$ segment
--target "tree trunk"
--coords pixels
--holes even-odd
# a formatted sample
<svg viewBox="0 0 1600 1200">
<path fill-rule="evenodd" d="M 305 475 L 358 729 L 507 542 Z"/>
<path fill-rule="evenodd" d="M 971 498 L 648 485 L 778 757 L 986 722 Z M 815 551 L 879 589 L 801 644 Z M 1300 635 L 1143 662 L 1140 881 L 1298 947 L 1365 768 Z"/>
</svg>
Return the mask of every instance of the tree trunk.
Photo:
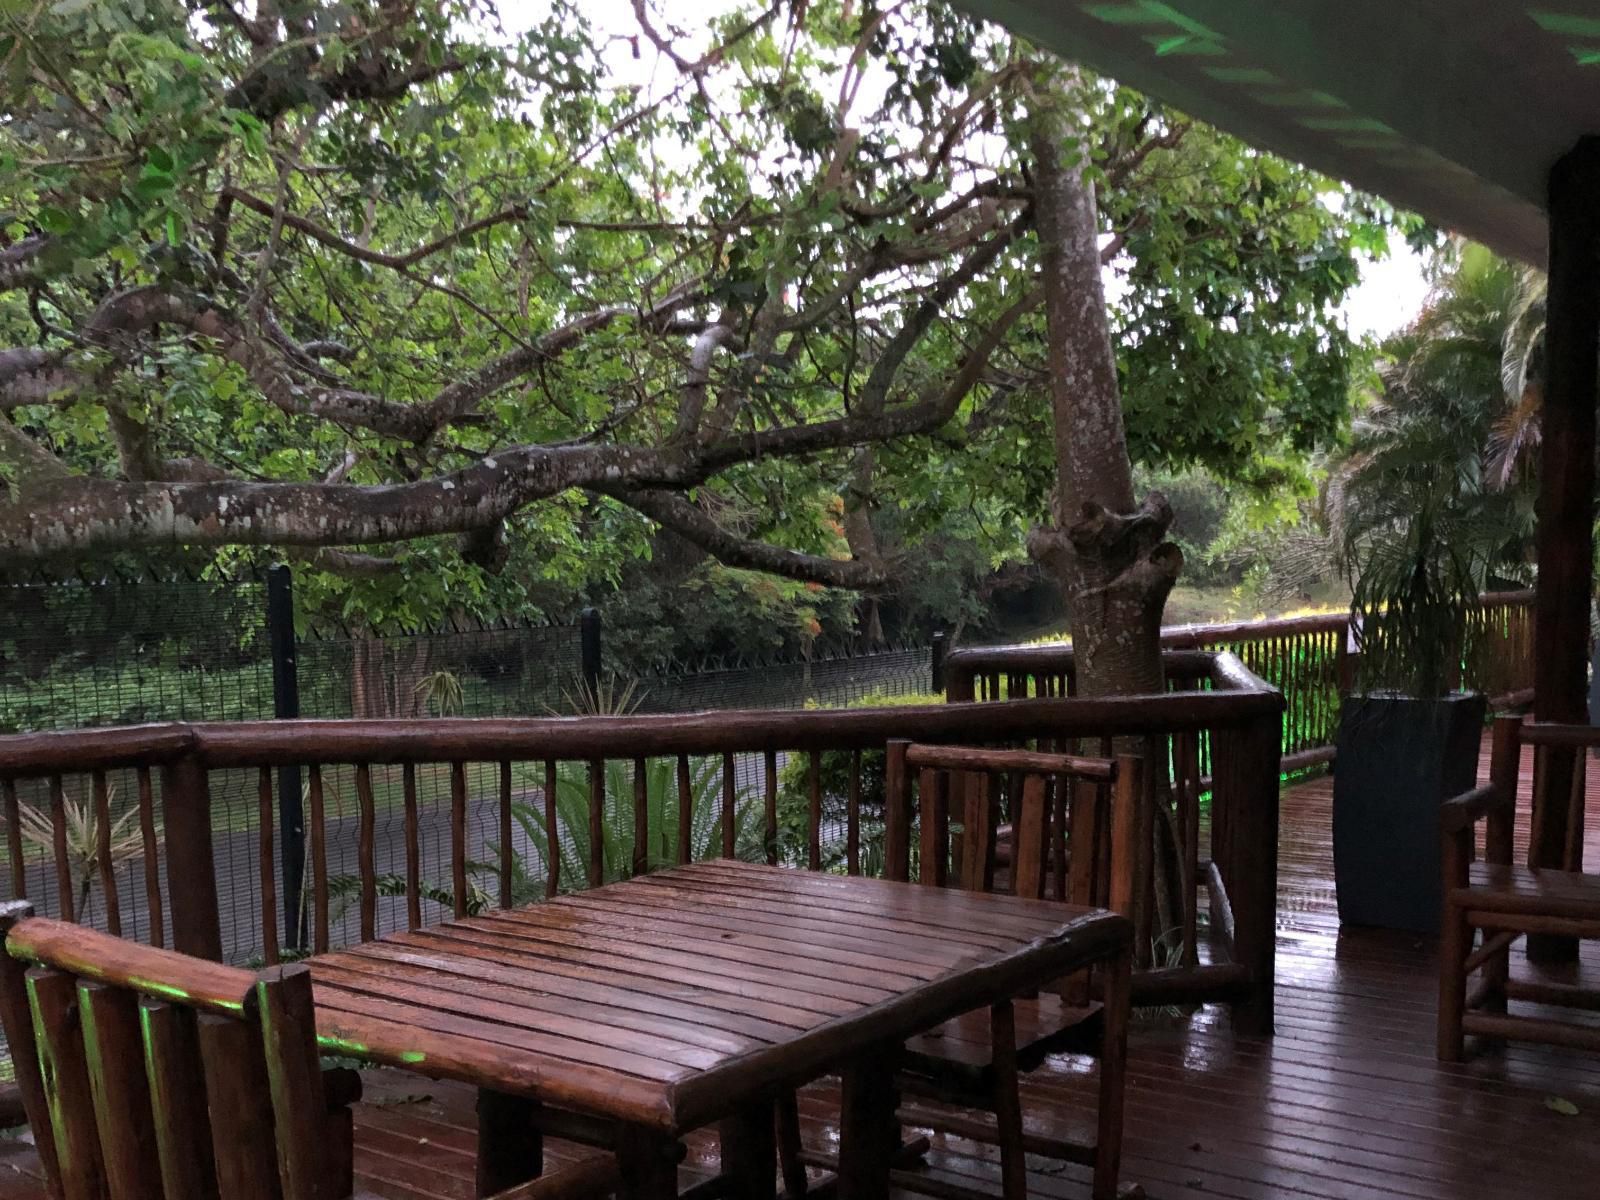
<svg viewBox="0 0 1600 1200">
<path fill-rule="evenodd" d="M 1034 210 L 1045 299 L 1048 360 L 1058 471 L 1051 523 L 1032 532 L 1028 549 L 1061 586 L 1074 647 L 1078 693 L 1093 696 L 1159 693 L 1165 690 L 1159 635 L 1164 605 L 1182 566 L 1182 553 L 1164 538 L 1173 517 L 1169 503 L 1158 492 L 1136 501 L 1103 286 L 1095 192 L 1082 167 L 1086 157 L 1070 107 L 1070 95 L 1082 82 L 1070 67 L 1042 79 L 1033 99 L 1028 132 L 1034 165 Z M 1149 962 L 1152 942 L 1178 923 L 1182 913 L 1177 829 L 1166 784 L 1165 746 L 1146 748 L 1147 767 L 1158 802 L 1154 829 L 1151 928 L 1140 928 L 1140 959 Z"/>
<path fill-rule="evenodd" d="M 1180 550 L 1164 539 L 1173 514 L 1165 497 L 1156 492 L 1136 503 L 1101 274 L 1098 220 L 1093 186 L 1083 174 L 1083 153 L 1061 95 L 1078 83 L 1075 71 L 1065 70 L 1043 85 L 1030 118 L 1030 141 L 1034 162 L 1035 221 L 1039 240 L 1047 324 L 1048 359 L 1058 467 L 1051 525 L 1034 531 L 1028 548 L 1061 585 L 1076 651 L 1078 687 L 1085 696 L 1164 691 L 1159 639 L 1162 610 L 1183 563 Z"/>
<path fill-rule="evenodd" d="M 383 681 L 382 656 L 382 641 L 366 635 L 356 635 L 351 638 L 351 717 L 366 719 L 387 717 L 385 700 L 386 690 Z"/>
</svg>

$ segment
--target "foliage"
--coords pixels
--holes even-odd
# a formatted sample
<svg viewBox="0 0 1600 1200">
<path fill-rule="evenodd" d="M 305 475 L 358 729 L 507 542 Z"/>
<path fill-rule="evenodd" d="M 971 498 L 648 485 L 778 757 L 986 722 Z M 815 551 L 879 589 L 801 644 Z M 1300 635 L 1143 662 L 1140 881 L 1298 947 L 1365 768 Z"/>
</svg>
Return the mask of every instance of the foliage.
<svg viewBox="0 0 1600 1200">
<path fill-rule="evenodd" d="M 9 244 L 0 250 L 0 342 L 11 347 L 0 389 L 0 544 L 10 553 L 163 552 L 172 541 L 204 542 L 225 566 L 284 550 L 304 557 L 303 604 L 376 631 L 456 614 L 555 613 L 619 585 L 669 529 L 723 563 L 843 587 L 889 588 L 932 533 L 969 540 L 976 551 L 950 555 L 956 587 L 922 576 L 914 604 L 956 621 L 972 611 L 971 568 L 1015 557 L 1054 480 L 1040 313 L 1025 302 L 1038 277 L 1025 137 L 1031 48 L 938 2 L 880 7 L 828 0 L 714 17 L 692 33 L 661 28 L 644 2 L 629 37 L 652 68 L 648 85 L 581 6 L 557 0 L 520 33 L 484 2 L 246 6 L 143 0 L 138 5 L 50 4 L 7 10 L 0 75 L 10 121 L 0 135 L 0 194 Z M 1165 470 L 1202 465 L 1257 491 L 1297 478 L 1307 449 L 1340 433 L 1355 351 L 1335 315 L 1361 255 L 1378 251 L 1393 213 L 1102 80 L 1078 96 L 1116 277 L 1112 313 L 1134 457 Z M 656 608 L 729 610 L 752 639 L 797 646 L 809 624 L 848 625 L 848 598 L 790 592 L 769 610 L 751 582 L 709 571 Z M 878 563 L 858 555 L 841 528 L 840 500 L 891 532 Z M 859 446 L 880 447 L 876 477 L 857 489 Z"/>
<path fill-rule="evenodd" d="M 1412 329 L 1388 342 L 1374 388 L 1356 422 L 1348 452 L 1332 473 L 1328 490 L 1328 518 L 1342 563 L 1352 582 L 1364 687 L 1437 697 L 1454 686 L 1466 621 L 1491 581 L 1527 571 L 1533 522 L 1532 492 L 1526 480 L 1509 487 L 1496 486 L 1487 469 L 1490 435 L 1506 410 L 1502 366 L 1516 332 L 1522 272 L 1474 247 L 1441 278 L 1425 312 Z"/>
<path fill-rule="evenodd" d="M 338 874 L 328 877 L 329 896 L 338 903 L 330 918 L 336 921 L 349 903 L 360 900 L 361 881 L 358 875 Z M 453 916 L 455 909 L 455 893 L 450 887 L 423 880 L 419 882 L 419 897 Z M 405 898 L 408 892 L 406 877 L 396 874 L 379 874 L 374 879 L 375 896 L 386 898 Z M 469 875 L 467 899 L 464 906 L 468 915 L 476 915 L 491 908 L 490 898 L 480 885 Z M 485 876 L 495 869 L 484 864 L 468 864 L 472 875 Z"/>
<path fill-rule="evenodd" d="M 459 676 L 449 670 L 436 670 L 422 677 L 415 686 L 415 694 L 440 717 L 458 714 L 463 710 L 464 694 L 462 682 Z"/>
<path fill-rule="evenodd" d="M 793 754 L 780 770 L 778 800 L 779 853 L 784 862 L 799 864 L 807 862 L 810 824 L 810 754 Z M 842 832 L 847 821 L 850 778 L 855 752 L 829 749 L 817 756 L 821 799 L 823 870 L 835 870 L 845 861 L 846 847 Z M 870 873 L 868 865 L 881 865 L 885 779 L 885 753 L 868 750 L 860 754 L 861 844 L 863 871 Z M 846 706 L 850 708 L 907 707 L 945 703 L 942 694 L 880 693 L 866 695 Z M 826 836 L 831 829 L 839 836 Z"/>
<path fill-rule="evenodd" d="M 1420 507 L 1391 508 L 1381 518 L 1385 524 L 1382 534 L 1368 538 L 1351 556 L 1358 672 L 1361 687 L 1368 692 L 1383 691 L 1421 697 L 1440 697 L 1456 687 L 1466 621 L 1477 611 L 1485 579 L 1483 559 L 1474 551 L 1472 518 L 1452 511 L 1447 493 L 1419 489 Z"/>
<path fill-rule="evenodd" d="M 114 660 L 90 669 L 54 668 L 38 679 L 6 679 L 0 689 L 0 731 L 12 732 L 72 726 L 132 724 L 190 716 L 211 720 L 238 720 L 264 718 L 272 714 L 271 674 L 254 666 L 185 669 L 124 660 Z M 127 659 L 135 658 L 137 650 L 126 650 Z"/>
<path fill-rule="evenodd" d="M 696 664 L 709 660 L 757 661 L 774 657 L 799 658 L 825 636 L 835 639 L 850 635 L 855 625 L 855 595 L 847 591 L 730 567 L 698 555 L 686 565 L 684 549 L 664 550 L 659 544 L 651 560 L 628 566 L 617 589 L 594 593 L 606 616 L 605 654 L 620 670 L 635 671 L 676 663 Z"/>
<path fill-rule="evenodd" d="M 1249 499 L 1207 472 L 1192 470 L 1176 472 L 1147 469 L 1136 472 L 1136 490 L 1142 494 L 1155 489 L 1167 497 L 1174 510 L 1173 523 L 1166 536 L 1184 552 L 1184 580 L 1196 587 L 1239 582 L 1239 566 L 1227 556 L 1218 553 L 1218 544 L 1235 513 L 1249 503 Z"/>
<path fill-rule="evenodd" d="M 620 679 L 614 674 L 603 675 L 592 682 L 580 674 L 575 677 L 572 689 L 563 691 L 562 697 L 570 714 L 588 716 L 617 716 L 626 715 L 636 710 L 645 698 L 636 679 Z"/>
<path fill-rule="evenodd" d="M 571 889 L 587 886 L 590 845 L 590 768 L 584 763 L 562 763 L 558 770 L 556 797 L 556 838 L 563 884 Z M 603 878 L 609 882 L 631 874 L 634 849 L 634 765 L 626 760 L 607 760 L 603 772 L 605 796 L 601 811 Z M 676 862 L 679 798 L 675 759 L 647 759 L 644 772 L 648 825 L 647 859 L 653 868 Z M 721 848 L 722 776 L 720 762 L 709 758 L 690 762 L 691 859 L 717 856 Z M 747 787 L 734 789 L 737 856 L 753 861 L 763 855 L 762 814 Z M 542 800 L 539 804 L 514 802 L 512 815 L 542 864 L 551 861 Z M 537 875 L 529 862 L 521 862 L 517 874 L 517 893 L 533 888 Z M 499 846 L 491 844 L 491 853 L 498 858 Z"/>
<path fill-rule="evenodd" d="M 68 867 L 76 893 L 75 913 L 82 919 L 102 869 L 100 840 L 102 828 L 98 809 L 90 799 L 66 799 L 63 806 L 65 839 Z M 111 822 L 108 833 L 110 868 L 136 857 L 142 852 L 142 833 L 135 823 L 139 810 L 132 808 Z M 23 842 L 46 855 L 54 854 L 54 827 L 51 815 L 23 802 L 18 809 L 18 829 Z M 115 786 L 108 786 L 108 804 L 115 799 Z"/>
</svg>

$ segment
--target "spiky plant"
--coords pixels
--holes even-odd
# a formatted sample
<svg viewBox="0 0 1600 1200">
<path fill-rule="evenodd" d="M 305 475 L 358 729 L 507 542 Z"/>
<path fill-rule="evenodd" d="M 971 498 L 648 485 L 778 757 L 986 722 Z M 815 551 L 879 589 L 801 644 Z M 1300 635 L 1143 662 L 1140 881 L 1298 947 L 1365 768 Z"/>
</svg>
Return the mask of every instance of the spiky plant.
<svg viewBox="0 0 1600 1200">
<path fill-rule="evenodd" d="M 562 878 L 576 887 L 587 880 L 590 845 L 590 775 L 587 763 L 563 763 L 558 770 L 556 792 L 556 838 Z M 601 814 L 603 875 L 607 881 L 622 877 L 632 868 L 634 845 L 634 765 L 630 761 L 610 760 L 603 766 L 604 800 Z M 648 823 L 646 857 L 652 867 L 669 865 L 676 860 L 680 802 L 675 759 L 646 759 L 644 781 Z M 701 758 L 690 763 L 691 859 L 710 857 L 720 851 L 723 795 L 720 762 Z M 762 852 L 761 813 L 748 788 L 736 787 L 734 797 L 736 850 L 741 857 L 754 858 Z M 512 804 L 513 816 L 542 862 L 550 862 L 551 849 L 545 826 L 543 801 Z M 519 874 L 532 879 L 526 863 Z M 498 856 L 499 846 L 491 845 L 491 856 Z"/>
<path fill-rule="evenodd" d="M 90 899 L 101 872 L 101 827 L 99 813 L 92 801 L 67 799 L 62 807 L 69 872 L 76 901 L 75 912 L 81 920 L 87 914 Z M 134 824 L 138 811 L 131 809 L 111 822 L 109 830 L 109 861 L 112 868 L 140 854 L 143 844 L 140 830 Z M 55 850 L 54 825 L 49 814 L 24 802 L 18 809 L 19 833 L 26 844 L 52 856 Z M 108 790 L 108 807 L 115 799 L 116 789 L 112 785 Z"/>
<path fill-rule="evenodd" d="M 620 679 L 614 674 L 606 674 L 592 682 L 582 676 L 576 677 L 571 689 L 563 689 L 562 696 L 568 713 L 585 716 L 616 716 L 627 715 L 637 710 L 645 698 L 637 679 Z M 553 715 L 564 715 L 552 709 Z"/>
<path fill-rule="evenodd" d="M 464 705 L 464 692 L 460 677 L 447 670 L 438 670 L 420 678 L 414 689 L 414 693 L 439 716 L 459 715 Z"/>
</svg>

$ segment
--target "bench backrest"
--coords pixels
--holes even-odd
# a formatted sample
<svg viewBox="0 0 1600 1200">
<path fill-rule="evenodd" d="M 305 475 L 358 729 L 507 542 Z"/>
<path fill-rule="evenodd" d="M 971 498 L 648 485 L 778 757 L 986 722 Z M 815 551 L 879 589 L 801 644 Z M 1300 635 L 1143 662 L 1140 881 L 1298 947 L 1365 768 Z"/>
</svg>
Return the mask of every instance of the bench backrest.
<svg viewBox="0 0 1600 1200">
<path fill-rule="evenodd" d="M 1510 865 L 1515 859 L 1517 803 L 1525 748 L 1532 747 L 1532 798 L 1525 860 L 1529 866 L 1551 866 L 1568 871 L 1583 871 L 1587 764 L 1590 751 L 1600 748 L 1600 728 L 1527 722 L 1517 716 L 1501 716 L 1494 721 L 1489 786 L 1501 800 L 1488 808 L 1483 851 L 1486 862 Z"/>
<path fill-rule="evenodd" d="M 337 1200 L 338 1182 L 315 1031 L 310 972 L 302 965 L 278 966 L 256 973 L 130 942 L 76 925 L 35 916 L 23 901 L 0 908 L 0 1020 L 9 1039 L 22 1097 L 53 1190 L 67 1200 L 214 1200 Z"/>
<path fill-rule="evenodd" d="M 920 882 L 936 887 L 953 883 L 968 890 L 995 891 L 1001 862 L 999 831 L 1003 823 L 1010 826 L 1010 853 L 1005 890 L 1020 896 L 1057 899 L 1131 914 L 1141 839 L 1138 831 L 1143 783 L 1141 759 L 1130 754 L 1109 758 L 1026 751 L 907 743 L 890 743 L 890 754 L 903 756 L 905 769 L 898 774 L 906 805 L 915 779 L 920 831 L 919 852 Z M 960 823 L 960 838 L 952 838 L 952 818 Z"/>
</svg>

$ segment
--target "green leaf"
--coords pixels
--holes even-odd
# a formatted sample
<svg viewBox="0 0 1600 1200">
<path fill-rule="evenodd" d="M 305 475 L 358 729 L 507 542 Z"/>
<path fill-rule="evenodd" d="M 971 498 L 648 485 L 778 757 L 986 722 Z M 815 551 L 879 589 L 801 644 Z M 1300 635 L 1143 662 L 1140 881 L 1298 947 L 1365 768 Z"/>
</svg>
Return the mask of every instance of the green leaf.
<svg viewBox="0 0 1600 1200">
<path fill-rule="evenodd" d="M 1544 1099 L 1544 1107 L 1551 1111 L 1564 1116 L 1573 1117 L 1580 1115 L 1580 1110 L 1576 1104 L 1565 1098 L 1552 1096 Z"/>
<path fill-rule="evenodd" d="M 45 232 L 56 235 L 64 235 L 73 231 L 78 225 L 78 217 L 64 209 L 51 205 L 44 205 L 38 211 L 38 222 Z"/>
</svg>

